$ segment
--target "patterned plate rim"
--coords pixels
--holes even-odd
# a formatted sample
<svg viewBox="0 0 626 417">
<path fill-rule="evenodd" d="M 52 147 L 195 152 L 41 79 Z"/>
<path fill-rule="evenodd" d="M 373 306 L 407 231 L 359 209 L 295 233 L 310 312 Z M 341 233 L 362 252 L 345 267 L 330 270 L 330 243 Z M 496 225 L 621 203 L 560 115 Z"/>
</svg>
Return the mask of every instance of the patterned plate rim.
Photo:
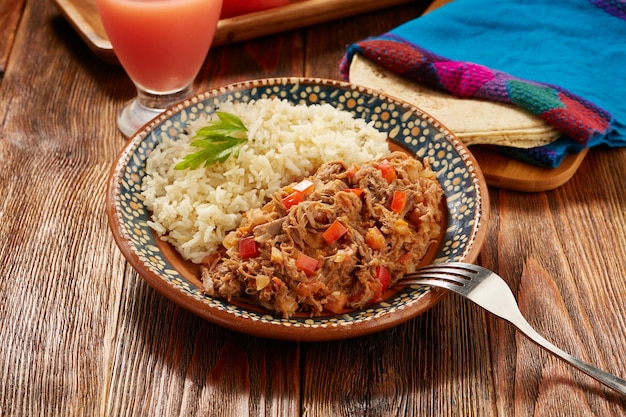
<svg viewBox="0 0 626 417">
<path fill-rule="evenodd" d="M 146 282 L 172 301 L 210 321 L 228 328 L 258 336 L 290 340 L 314 341 L 331 340 L 357 336 L 382 330 L 401 323 L 420 314 L 437 303 L 446 292 L 433 289 L 426 291 L 422 288 L 409 288 L 378 304 L 347 314 L 312 318 L 300 317 L 284 319 L 208 297 L 178 272 L 161 253 L 145 220 L 147 212 L 138 196 L 143 166 L 148 153 L 159 142 L 157 130 L 181 128 L 196 111 L 213 112 L 216 105 L 225 99 L 252 99 L 273 95 L 293 101 L 303 101 L 308 103 L 327 102 L 356 114 L 356 109 L 369 110 L 368 104 L 380 102 L 382 107 L 393 115 L 391 124 L 401 122 L 403 126 L 378 124 L 384 126 L 392 141 L 414 153 L 419 158 L 429 158 L 446 194 L 449 221 L 445 239 L 434 262 L 455 261 L 474 262 L 485 238 L 489 209 L 487 186 L 477 162 L 464 144 L 436 120 L 415 106 L 376 90 L 340 81 L 312 78 L 287 77 L 240 82 L 198 94 L 172 107 L 149 123 L 134 136 L 119 155 L 111 170 L 107 199 L 107 212 L 112 233 L 118 246 L 127 260 Z M 437 131 L 428 142 L 425 132 L 422 136 L 412 134 L 415 130 L 421 132 L 433 128 Z M 457 233 L 460 222 L 466 225 L 468 233 Z"/>
</svg>

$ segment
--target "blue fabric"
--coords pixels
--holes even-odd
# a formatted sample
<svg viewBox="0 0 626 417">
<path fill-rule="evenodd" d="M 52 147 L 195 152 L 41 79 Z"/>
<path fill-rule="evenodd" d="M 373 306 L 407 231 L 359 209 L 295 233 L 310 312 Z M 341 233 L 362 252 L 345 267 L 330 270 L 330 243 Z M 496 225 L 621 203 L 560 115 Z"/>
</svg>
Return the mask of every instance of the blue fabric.
<svg viewBox="0 0 626 417">
<path fill-rule="evenodd" d="M 626 146 L 626 21 L 585 0 L 457 0 L 394 29 L 390 33 L 452 60 L 472 62 L 505 72 L 520 78 L 559 86 L 590 101 L 613 115 L 612 127 L 607 136 L 593 139 L 588 146 L 604 143 L 616 146 Z"/>
<path fill-rule="evenodd" d="M 626 146 L 626 2 L 622 0 L 559 0 L 549 1 L 527 0 L 456 0 L 426 15 L 408 22 L 387 33 L 350 45 L 341 65 L 342 75 L 348 79 L 349 64 L 353 55 L 359 53 L 387 69 L 413 80 L 461 97 L 473 97 L 516 104 L 550 123 L 567 135 L 552 144 L 528 150 L 502 149 L 505 153 L 542 166 L 558 166 L 566 154 L 579 151 L 586 146 Z"/>
</svg>

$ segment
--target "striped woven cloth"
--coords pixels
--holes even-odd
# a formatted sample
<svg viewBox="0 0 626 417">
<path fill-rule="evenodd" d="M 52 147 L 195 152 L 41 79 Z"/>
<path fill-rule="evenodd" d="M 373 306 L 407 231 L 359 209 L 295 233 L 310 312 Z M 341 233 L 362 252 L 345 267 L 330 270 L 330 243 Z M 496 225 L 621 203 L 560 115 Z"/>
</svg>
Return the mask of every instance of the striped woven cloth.
<svg viewBox="0 0 626 417">
<path fill-rule="evenodd" d="M 452 3 L 400 26 L 387 33 L 360 41 L 350 46 L 340 66 L 342 76 L 348 80 L 351 57 L 358 53 L 386 69 L 411 80 L 462 98 L 479 98 L 517 105 L 552 125 L 563 134 L 562 138 L 551 144 L 526 150 L 500 147 L 501 151 L 512 157 L 542 166 L 557 167 L 568 153 L 596 145 L 626 146 L 626 2 L 617 0 L 499 0 L 457 0 Z"/>
</svg>

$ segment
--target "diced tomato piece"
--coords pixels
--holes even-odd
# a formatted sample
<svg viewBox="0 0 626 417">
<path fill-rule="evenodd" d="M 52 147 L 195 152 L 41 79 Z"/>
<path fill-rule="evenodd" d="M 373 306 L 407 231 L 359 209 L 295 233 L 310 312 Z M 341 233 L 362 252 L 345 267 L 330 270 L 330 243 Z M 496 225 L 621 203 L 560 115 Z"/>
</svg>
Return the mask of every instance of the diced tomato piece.
<svg viewBox="0 0 626 417">
<path fill-rule="evenodd" d="M 380 282 L 382 285 L 382 292 L 385 292 L 389 287 L 391 276 L 390 272 L 383 266 L 378 266 L 376 269 L 376 277 Z"/>
<path fill-rule="evenodd" d="M 298 191 L 294 191 L 294 192 L 283 198 L 282 201 L 286 209 L 287 210 L 288 210 L 292 207 L 304 201 L 304 197 L 302 193 Z"/>
<path fill-rule="evenodd" d="M 406 205 L 407 197 L 407 196 L 406 192 L 400 191 L 394 191 L 394 192 L 390 208 L 394 213 L 401 213 L 404 209 Z"/>
<path fill-rule="evenodd" d="M 304 272 L 308 276 L 312 276 L 318 268 L 319 264 L 318 260 L 302 253 L 300 253 L 296 259 L 296 267 L 300 270 Z"/>
<path fill-rule="evenodd" d="M 240 256 L 244 259 L 247 259 L 259 256 L 259 250 L 258 245 L 253 236 L 249 236 L 239 240 L 238 247 Z"/>
<path fill-rule="evenodd" d="M 372 249 L 377 250 L 382 250 L 385 246 L 385 238 L 381 231 L 377 227 L 373 227 L 367 230 L 365 237 L 366 244 Z"/>
<path fill-rule="evenodd" d="M 381 173 L 384 179 L 385 178 L 386 179 L 388 183 L 392 183 L 396 178 L 397 180 L 397 174 L 395 169 L 390 163 L 388 160 L 382 160 L 376 167 Z"/>
<path fill-rule="evenodd" d="M 343 191 L 348 192 L 350 192 L 360 197 L 364 192 L 364 190 L 360 188 L 348 188 Z"/>
<path fill-rule="evenodd" d="M 311 181 L 306 179 L 301 181 L 295 185 L 293 187 L 294 190 L 306 195 L 312 192 L 314 188 L 314 183 Z"/>
<path fill-rule="evenodd" d="M 324 232 L 322 236 L 329 245 L 335 242 L 347 232 L 346 228 L 339 220 L 335 220 Z"/>
</svg>

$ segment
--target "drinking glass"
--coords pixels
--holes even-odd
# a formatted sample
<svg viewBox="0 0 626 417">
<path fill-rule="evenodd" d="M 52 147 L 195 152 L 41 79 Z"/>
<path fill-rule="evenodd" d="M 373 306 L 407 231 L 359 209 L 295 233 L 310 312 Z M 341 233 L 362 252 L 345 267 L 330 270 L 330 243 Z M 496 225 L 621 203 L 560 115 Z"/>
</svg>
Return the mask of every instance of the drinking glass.
<svg viewBox="0 0 626 417">
<path fill-rule="evenodd" d="M 97 8 L 105 30 L 120 63 L 137 88 L 137 97 L 121 109 L 117 118 L 117 126 L 125 136 L 130 137 L 146 123 L 170 106 L 190 96 L 193 91 L 193 83 L 207 55 L 217 27 L 223 0 L 97 0 Z"/>
</svg>

